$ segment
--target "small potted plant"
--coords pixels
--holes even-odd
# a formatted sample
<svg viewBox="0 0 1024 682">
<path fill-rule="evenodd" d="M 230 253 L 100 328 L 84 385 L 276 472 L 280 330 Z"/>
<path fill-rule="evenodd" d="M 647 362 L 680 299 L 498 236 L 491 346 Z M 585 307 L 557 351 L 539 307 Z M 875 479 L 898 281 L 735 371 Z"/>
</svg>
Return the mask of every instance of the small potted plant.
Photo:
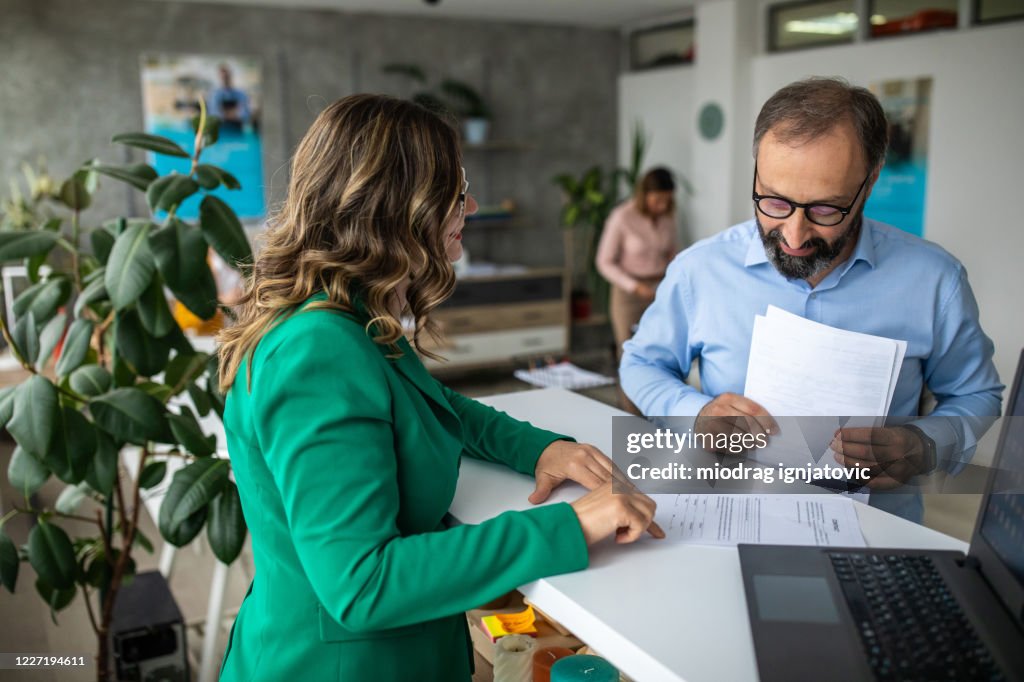
<svg viewBox="0 0 1024 682">
<path fill-rule="evenodd" d="M 491 111 L 477 90 L 464 82 L 452 79 L 446 79 L 441 84 L 441 90 L 454 104 L 453 110 L 461 119 L 463 123 L 463 134 L 467 144 L 482 144 L 487 138 L 491 116 Z"/>
</svg>

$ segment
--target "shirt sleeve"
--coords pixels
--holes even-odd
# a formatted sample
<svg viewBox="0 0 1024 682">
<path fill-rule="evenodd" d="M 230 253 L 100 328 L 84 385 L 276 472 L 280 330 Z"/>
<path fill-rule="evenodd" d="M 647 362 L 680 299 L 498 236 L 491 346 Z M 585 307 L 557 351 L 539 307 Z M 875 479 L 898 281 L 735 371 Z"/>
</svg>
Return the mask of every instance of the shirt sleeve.
<svg viewBox="0 0 1024 682">
<path fill-rule="evenodd" d="M 620 381 L 624 391 L 645 416 L 696 416 L 712 398 L 698 391 L 685 383 L 693 361 L 700 354 L 700 348 L 693 346 L 688 337 L 690 319 L 692 315 L 685 274 L 679 260 L 670 266 L 653 302 L 644 315 L 637 331 L 631 339 L 625 342 L 620 367 Z"/>
<path fill-rule="evenodd" d="M 317 326 L 291 337 L 286 345 L 254 366 L 252 394 L 257 439 L 280 497 L 290 532 L 289 539 L 320 602 L 334 619 L 350 632 L 371 632 L 432 620 L 470 609 L 516 587 L 545 576 L 584 569 L 588 562 L 587 548 L 574 509 L 563 503 L 503 514 L 480 524 L 403 536 L 398 525 L 400 501 L 394 431 L 402 425 L 394 423 L 385 367 L 377 351 L 333 329 Z M 329 337 L 332 356 L 346 358 L 346 363 L 323 362 L 325 339 Z"/>
<path fill-rule="evenodd" d="M 538 459 L 545 448 L 556 440 L 576 440 L 568 436 L 535 427 L 527 422 L 518 420 L 494 408 L 457 393 L 439 382 L 442 392 L 462 422 L 465 442 L 464 453 L 476 459 L 501 463 L 523 474 L 534 476 Z"/>
<path fill-rule="evenodd" d="M 960 266 L 951 291 L 937 311 L 934 323 L 934 347 L 924 366 L 924 381 L 938 402 L 931 415 L 913 422 L 935 441 L 938 461 L 946 463 L 952 473 L 959 471 L 973 456 L 977 443 L 1000 414 L 1003 388 L 993 362 L 994 345 L 981 328 L 978 307 L 964 268 Z"/>
<path fill-rule="evenodd" d="M 637 280 L 630 276 L 619 264 L 621 258 L 624 238 L 625 226 L 623 212 L 617 208 L 611 214 L 605 224 L 596 254 L 596 266 L 601 275 L 612 284 L 627 292 L 634 292 L 638 284 Z"/>
</svg>

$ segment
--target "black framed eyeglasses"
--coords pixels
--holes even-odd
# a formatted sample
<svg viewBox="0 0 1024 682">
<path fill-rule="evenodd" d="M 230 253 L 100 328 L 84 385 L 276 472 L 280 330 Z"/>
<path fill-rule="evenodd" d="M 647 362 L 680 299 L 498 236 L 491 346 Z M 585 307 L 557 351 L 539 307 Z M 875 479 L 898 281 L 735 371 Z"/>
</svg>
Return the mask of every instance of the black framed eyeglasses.
<svg viewBox="0 0 1024 682">
<path fill-rule="evenodd" d="M 767 217 L 778 219 L 784 219 L 790 217 L 798 207 L 803 209 L 806 216 L 811 222 L 821 226 L 832 227 L 839 225 L 853 209 L 871 173 L 870 171 L 861 184 L 849 206 L 843 207 L 825 203 L 799 203 L 783 197 L 768 195 L 761 195 L 756 192 L 757 166 L 755 162 L 752 198 L 758 210 Z"/>
<path fill-rule="evenodd" d="M 465 211 L 466 199 L 469 187 L 469 182 L 467 178 L 465 168 L 461 167 L 462 177 L 462 187 L 459 195 L 460 215 L 463 215 Z"/>
</svg>

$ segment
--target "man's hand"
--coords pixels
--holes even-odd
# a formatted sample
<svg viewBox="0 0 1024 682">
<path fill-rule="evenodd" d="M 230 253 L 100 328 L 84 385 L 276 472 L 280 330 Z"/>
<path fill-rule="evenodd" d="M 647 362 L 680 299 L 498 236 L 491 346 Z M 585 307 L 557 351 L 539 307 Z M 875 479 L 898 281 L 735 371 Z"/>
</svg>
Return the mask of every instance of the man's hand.
<svg viewBox="0 0 1024 682">
<path fill-rule="evenodd" d="M 589 490 L 594 490 L 612 480 L 614 467 L 612 460 L 592 445 L 560 440 L 551 443 L 543 450 L 537 461 L 535 470 L 536 488 L 528 499 L 532 504 L 540 504 L 550 496 L 551 491 L 567 479 L 581 484 Z"/>
<path fill-rule="evenodd" d="M 732 434 L 765 434 L 769 436 L 779 432 L 779 426 L 769 413 L 759 404 L 741 395 L 733 393 L 723 393 L 716 397 L 701 410 L 694 423 L 694 433 L 710 434 L 716 437 L 723 434 L 728 437 Z M 711 450 L 718 452 L 727 452 L 724 450 Z"/>
<path fill-rule="evenodd" d="M 867 486 L 874 489 L 887 490 L 901 486 L 917 475 L 925 473 L 925 448 L 919 436 L 911 430 L 903 427 L 859 427 L 838 429 L 830 446 L 835 452 L 834 460 L 846 467 L 851 468 L 857 465 L 870 468 L 871 476 Z"/>
</svg>

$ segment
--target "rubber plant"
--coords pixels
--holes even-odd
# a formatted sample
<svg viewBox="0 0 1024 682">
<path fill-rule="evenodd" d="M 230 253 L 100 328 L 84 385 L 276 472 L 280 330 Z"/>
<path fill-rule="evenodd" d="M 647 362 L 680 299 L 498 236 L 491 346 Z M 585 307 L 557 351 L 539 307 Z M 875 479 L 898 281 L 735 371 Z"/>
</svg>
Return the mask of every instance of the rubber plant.
<svg viewBox="0 0 1024 682">
<path fill-rule="evenodd" d="M 12 509 L 0 518 L 0 579 L 7 590 L 34 588 L 54 617 L 81 594 L 97 637 L 97 680 L 113 680 L 109 634 L 117 594 L 135 572 L 134 552 L 140 547 L 152 553 L 152 542 L 139 529 L 142 491 L 162 483 L 171 457 L 183 459 L 167 488 L 158 521 L 160 535 L 175 546 L 188 545 L 204 528 L 217 559 L 230 564 L 240 553 L 246 534 L 237 488 L 229 479 L 229 461 L 216 456 L 215 436 L 205 434 L 196 415 L 222 414 L 224 400 L 218 389 L 216 356 L 195 350 L 170 311 L 166 289 L 200 319 L 211 319 L 218 311 L 216 284 L 207 260 L 209 246 L 236 269 L 252 261 L 251 249 L 239 220 L 229 205 L 210 192 L 218 188 L 238 189 L 240 183 L 226 170 L 199 162 L 202 150 L 217 141 L 217 120 L 201 114 L 192 122 L 197 134 L 191 152 L 166 138 L 142 133 L 116 134 L 112 142 L 191 161 L 189 172 L 160 175 L 149 164 L 113 165 L 90 161 L 61 184 L 41 176 L 27 197 L 15 196 L 5 204 L 0 217 L 0 264 L 24 264 L 30 285 L 13 300 L 14 320 L 0 320 L 3 338 L 28 377 L 18 385 L 0 389 L 0 422 L 17 442 L 6 476 L 18 494 Z M 94 219 L 87 214 L 102 177 L 122 182 L 145 195 L 149 216 Z M 26 544 L 17 546 L 3 525 L 18 514 L 33 517 Z M 66 485 L 53 506 L 41 503 L 36 491 L 52 477 Z M 203 193 L 197 224 L 175 215 L 183 200 Z M 18 584 L 19 563 L 28 561 L 38 576 L 33 587 Z M 124 457 L 138 457 L 138 477 L 127 476 L 121 465 Z"/>
</svg>

